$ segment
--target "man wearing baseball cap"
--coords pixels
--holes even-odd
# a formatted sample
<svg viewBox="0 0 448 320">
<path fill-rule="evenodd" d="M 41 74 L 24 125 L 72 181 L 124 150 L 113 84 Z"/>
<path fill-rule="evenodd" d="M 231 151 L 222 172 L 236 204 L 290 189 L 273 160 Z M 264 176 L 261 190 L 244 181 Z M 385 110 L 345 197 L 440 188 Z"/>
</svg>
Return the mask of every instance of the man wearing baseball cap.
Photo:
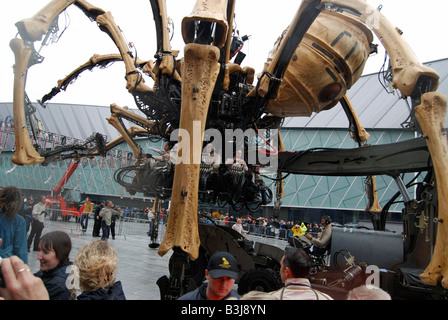
<svg viewBox="0 0 448 320">
<path fill-rule="evenodd" d="M 234 256 L 227 252 L 221 251 L 223 252 L 217 252 L 212 255 L 208 263 L 205 273 L 206 278 L 208 281 L 195 290 L 188 293 L 180 297 L 178 300 L 224 300 L 230 297 L 240 298 L 238 294 L 232 291 L 233 286 L 238 277 L 238 271 L 237 262 Z"/>
</svg>

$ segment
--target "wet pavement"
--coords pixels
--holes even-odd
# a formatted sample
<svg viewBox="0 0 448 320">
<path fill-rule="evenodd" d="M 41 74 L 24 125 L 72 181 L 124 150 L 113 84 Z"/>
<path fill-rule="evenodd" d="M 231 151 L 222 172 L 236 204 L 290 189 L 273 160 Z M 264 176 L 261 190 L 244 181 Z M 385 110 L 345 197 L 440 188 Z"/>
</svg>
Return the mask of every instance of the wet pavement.
<svg viewBox="0 0 448 320">
<path fill-rule="evenodd" d="M 149 227 L 148 221 L 144 221 L 139 219 L 127 219 L 124 221 L 118 222 L 116 226 L 116 235 L 115 239 L 109 238 L 108 240 L 115 249 L 118 256 L 118 261 L 117 280 L 122 281 L 123 289 L 128 300 L 160 300 L 160 293 L 159 288 L 156 283 L 159 278 L 165 275 L 169 276 L 168 265 L 172 252 L 171 250 L 164 256 L 158 255 L 158 248 L 150 248 L 151 239 L 147 234 Z M 85 233 L 81 232 L 80 224 L 75 222 L 73 218 L 70 222 L 63 222 L 60 220 L 52 221 L 47 218 L 45 222 L 44 234 L 51 231 L 60 230 L 67 232 L 70 236 L 72 241 L 72 249 L 69 260 L 73 261 L 80 248 L 90 242 L 101 238 L 92 236 L 93 219 L 90 219 L 87 231 Z M 39 264 L 36 251 L 29 252 L 28 263 L 33 273 L 39 271 Z M 286 241 L 284 240 L 261 237 L 256 237 L 257 242 L 268 243 L 284 248 Z M 163 237 L 165 226 L 161 223 L 159 227 L 158 239 L 154 243 L 161 243 Z M 251 240 L 255 238 L 250 235 L 246 237 Z"/>
</svg>

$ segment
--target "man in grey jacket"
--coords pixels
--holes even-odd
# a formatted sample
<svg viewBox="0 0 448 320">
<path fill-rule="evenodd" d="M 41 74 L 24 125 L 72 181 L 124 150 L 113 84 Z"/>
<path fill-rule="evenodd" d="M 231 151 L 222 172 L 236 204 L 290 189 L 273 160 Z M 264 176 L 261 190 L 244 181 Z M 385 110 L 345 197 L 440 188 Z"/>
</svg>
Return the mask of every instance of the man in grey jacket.
<svg viewBox="0 0 448 320">
<path fill-rule="evenodd" d="M 112 222 L 112 217 L 116 215 L 118 215 L 122 208 L 118 208 L 118 210 L 113 209 L 114 205 L 113 201 L 108 200 L 105 207 L 99 212 L 99 217 L 103 218 L 101 223 L 102 229 L 102 240 L 105 240 L 109 238 L 111 222 Z"/>
<path fill-rule="evenodd" d="M 312 236 L 311 234 L 306 234 L 306 238 L 310 241 L 313 246 L 314 244 L 313 252 L 316 253 L 324 253 L 327 249 L 328 251 L 330 244 L 331 246 L 332 231 L 331 218 L 328 216 L 323 216 L 321 219 L 321 224 L 324 228 L 324 230 L 319 234 L 317 238 Z"/>
<path fill-rule="evenodd" d="M 318 233 L 318 237 L 314 237 L 313 235 L 309 233 L 303 236 L 303 235 L 299 236 L 298 238 L 309 246 L 312 246 L 311 251 L 317 254 L 322 254 L 326 251 L 330 249 L 331 244 L 332 232 L 331 218 L 328 216 L 323 216 L 321 219 L 321 224 L 324 228 L 323 231 Z"/>
</svg>

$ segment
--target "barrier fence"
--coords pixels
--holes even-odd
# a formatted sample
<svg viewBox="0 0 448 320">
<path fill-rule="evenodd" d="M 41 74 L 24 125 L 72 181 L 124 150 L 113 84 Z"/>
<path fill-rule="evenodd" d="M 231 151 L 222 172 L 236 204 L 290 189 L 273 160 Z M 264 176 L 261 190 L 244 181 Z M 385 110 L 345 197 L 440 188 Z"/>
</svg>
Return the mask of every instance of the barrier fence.
<svg viewBox="0 0 448 320">
<path fill-rule="evenodd" d="M 164 220 L 159 220 L 157 231 L 157 235 L 152 237 L 150 232 L 156 221 L 142 218 L 124 217 L 120 217 L 111 227 L 111 235 L 125 237 L 147 237 L 149 241 L 161 243 L 166 229 L 166 225 Z M 53 209 L 51 213 L 46 215 L 45 222 L 45 226 L 53 230 L 63 230 L 70 234 L 80 235 L 84 234 L 91 235 L 93 231 L 94 222 L 94 217 L 93 213 L 90 215 L 85 232 L 81 229 L 80 217 L 77 217 L 78 212 L 72 212 Z M 278 246 L 283 246 L 287 240 L 292 234 L 291 230 L 278 229 L 273 226 L 264 226 L 253 224 L 243 223 L 243 229 L 247 232 L 243 234 L 249 239 L 261 242 L 267 242 L 271 243 L 276 240 Z M 232 227 L 235 222 L 233 221 L 226 222 L 218 219 L 213 221 L 216 225 Z M 203 219 L 202 222 L 207 222 L 207 219 Z M 103 232 L 100 228 L 100 234 Z"/>
<path fill-rule="evenodd" d="M 161 220 L 158 224 L 157 235 L 154 240 L 150 238 L 152 228 L 154 224 L 155 220 L 151 220 L 138 218 L 125 217 L 121 217 L 111 225 L 111 236 L 115 234 L 115 237 L 120 236 L 125 238 L 129 236 L 142 237 L 147 237 L 149 241 L 154 241 L 159 243 L 162 241 L 166 227 Z M 52 213 L 46 215 L 45 222 L 45 227 L 54 230 L 62 230 L 70 234 L 79 235 L 87 234 L 88 235 L 92 235 L 95 221 L 93 212 L 89 217 L 86 230 L 83 232 L 81 225 L 81 218 L 76 216 L 77 212 L 74 212 L 58 210 L 53 209 Z M 102 234 L 102 229 L 100 229 L 100 234 Z"/>
</svg>

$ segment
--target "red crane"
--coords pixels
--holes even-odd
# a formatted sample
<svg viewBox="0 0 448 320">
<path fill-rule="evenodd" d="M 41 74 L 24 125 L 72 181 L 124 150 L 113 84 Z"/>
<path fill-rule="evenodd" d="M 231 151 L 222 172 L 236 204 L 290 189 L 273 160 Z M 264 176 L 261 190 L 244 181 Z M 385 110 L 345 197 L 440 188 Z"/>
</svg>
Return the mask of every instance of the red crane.
<svg viewBox="0 0 448 320">
<path fill-rule="evenodd" d="M 84 209 L 85 203 L 79 208 L 80 198 L 80 193 L 72 189 L 64 189 L 64 187 L 71 177 L 74 172 L 79 166 L 79 161 L 73 161 L 68 168 L 55 188 L 52 189 L 51 194 L 46 200 L 45 205 L 49 210 L 50 218 L 55 221 L 59 215 L 59 211 L 63 221 L 68 221 L 72 215 L 79 218 Z"/>
</svg>

